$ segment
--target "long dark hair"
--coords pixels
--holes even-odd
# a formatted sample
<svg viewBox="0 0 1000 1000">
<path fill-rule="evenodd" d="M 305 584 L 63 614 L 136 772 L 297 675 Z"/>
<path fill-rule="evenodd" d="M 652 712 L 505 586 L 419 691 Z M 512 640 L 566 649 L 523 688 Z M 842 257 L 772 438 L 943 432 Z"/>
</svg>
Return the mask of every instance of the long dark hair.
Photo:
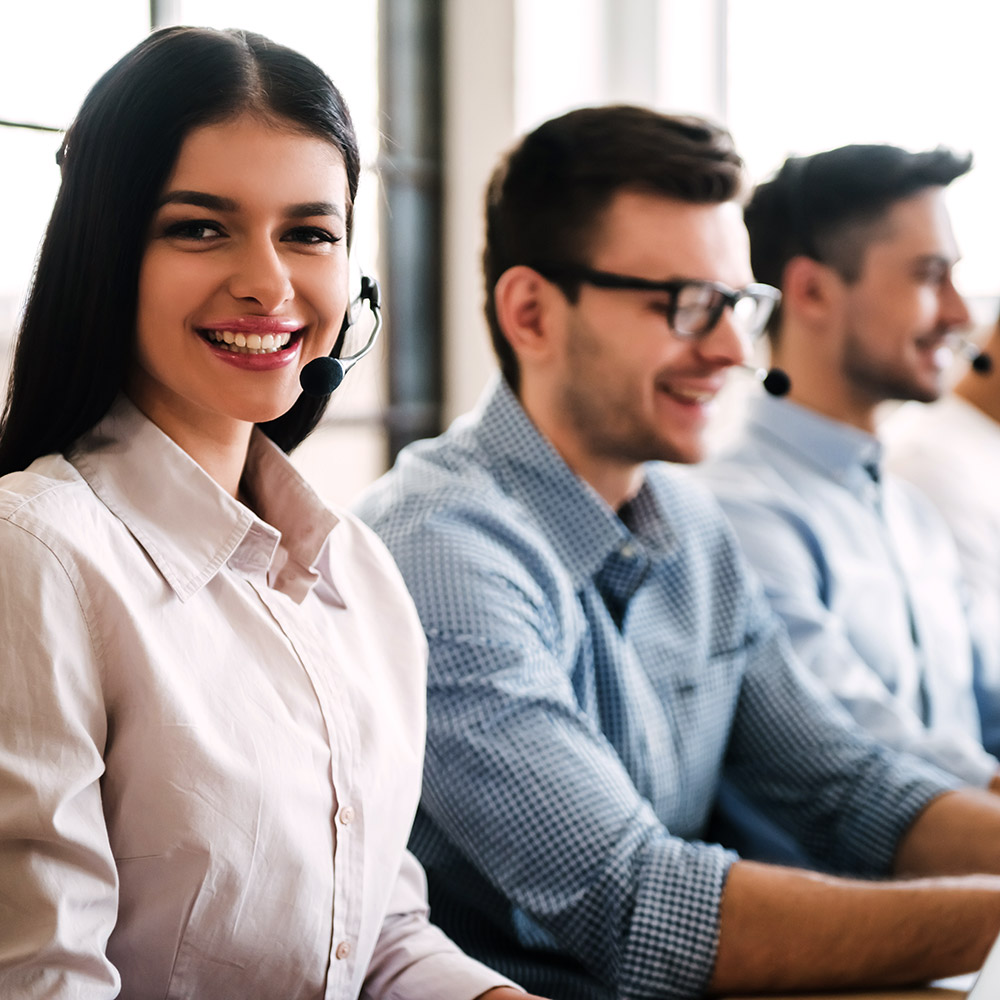
<svg viewBox="0 0 1000 1000">
<path fill-rule="evenodd" d="M 356 137 L 348 109 L 331 80 L 307 58 L 260 35 L 237 30 L 172 27 L 151 34 L 103 75 L 87 96 L 59 151 L 63 182 L 43 242 L 17 340 L 6 405 L 0 425 L 0 475 L 24 468 L 40 455 L 62 451 L 102 418 L 123 386 L 134 347 L 139 272 L 147 234 L 157 200 L 173 168 L 183 141 L 192 129 L 250 112 L 291 122 L 296 128 L 332 143 L 343 155 L 348 181 L 348 239 L 360 170 Z M 285 451 L 293 449 L 319 421 L 327 401 L 302 395 L 285 415 L 259 426 Z"/>
</svg>

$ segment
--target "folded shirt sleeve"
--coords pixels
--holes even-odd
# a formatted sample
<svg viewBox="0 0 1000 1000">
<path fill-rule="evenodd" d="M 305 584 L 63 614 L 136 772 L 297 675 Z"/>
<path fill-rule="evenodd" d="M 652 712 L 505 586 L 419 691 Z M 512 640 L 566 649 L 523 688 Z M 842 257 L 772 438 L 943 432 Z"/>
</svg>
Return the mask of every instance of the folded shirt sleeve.
<svg viewBox="0 0 1000 1000">
<path fill-rule="evenodd" d="M 750 651 L 726 758 L 727 775 L 772 818 L 801 841 L 813 857 L 823 859 L 825 867 L 848 874 L 881 877 L 890 876 L 898 843 L 913 821 L 934 797 L 961 784 L 957 778 L 920 758 L 889 748 L 862 729 L 817 680 L 798 666 L 784 631 L 761 592 L 757 599 L 756 619 L 760 624 Z"/>
</svg>

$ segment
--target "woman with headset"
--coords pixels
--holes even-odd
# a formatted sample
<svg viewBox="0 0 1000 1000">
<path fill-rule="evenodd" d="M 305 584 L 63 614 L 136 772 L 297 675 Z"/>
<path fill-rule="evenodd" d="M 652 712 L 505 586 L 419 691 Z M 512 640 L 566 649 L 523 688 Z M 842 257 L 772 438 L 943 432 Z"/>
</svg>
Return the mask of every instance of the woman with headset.
<svg viewBox="0 0 1000 1000">
<path fill-rule="evenodd" d="M 349 514 L 324 507 L 284 456 L 317 424 L 330 387 L 301 392 L 300 375 L 309 362 L 339 351 L 349 312 L 348 250 L 360 162 L 350 116 L 336 88 L 311 61 L 256 34 L 172 27 L 152 34 L 106 73 L 88 96 L 59 153 L 63 178 L 21 325 L 0 436 L 0 633 L 3 637 L 0 756 L 0 996 L 37 997 L 392 998 L 523 996 L 518 989 L 464 955 L 428 922 L 423 876 L 405 846 L 419 795 L 424 730 L 424 639 L 404 586 L 381 544 Z"/>
</svg>

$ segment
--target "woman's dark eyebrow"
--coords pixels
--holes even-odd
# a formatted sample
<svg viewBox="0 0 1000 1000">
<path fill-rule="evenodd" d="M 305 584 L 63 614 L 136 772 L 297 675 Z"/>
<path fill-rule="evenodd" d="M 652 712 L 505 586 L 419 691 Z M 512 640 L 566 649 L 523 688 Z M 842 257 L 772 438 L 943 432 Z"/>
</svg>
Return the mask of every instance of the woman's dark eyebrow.
<svg viewBox="0 0 1000 1000">
<path fill-rule="evenodd" d="M 336 203 L 321 201 L 302 203 L 290 206 L 286 209 L 288 216 L 296 218 L 304 218 L 314 216 L 333 216 L 344 221 L 344 210 Z"/>
<path fill-rule="evenodd" d="M 233 199 L 202 192 L 187 190 L 169 191 L 159 202 L 159 207 L 169 204 L 184 204 L 221 212 L 238 212 L 239 204 Z M 343 208 L 335 203 L 322 201 L 293 204 L 286 209 L 287 215 L 293 218 L 304 218 L 316 216 L 333 216 L 343 220 L 344 216 Z"/>
<path fill-rule="evenodd" d="M 234 200 L 227 198 L 202 192 L 186 190 L 170 191 L 160 199 L 158 208 L 168 204 L 185 204 L 217 211 L 232 212 L 238 210 L 238 204 Z"/>
</svg>

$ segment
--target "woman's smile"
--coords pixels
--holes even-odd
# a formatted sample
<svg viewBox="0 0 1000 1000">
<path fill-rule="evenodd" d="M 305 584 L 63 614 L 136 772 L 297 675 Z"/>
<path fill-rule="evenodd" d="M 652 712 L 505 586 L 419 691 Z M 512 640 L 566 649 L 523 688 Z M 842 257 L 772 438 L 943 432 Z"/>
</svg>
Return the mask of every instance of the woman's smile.
<svg viewBox="0 0 1000 1000">
<path fill-rule="evenodd" d="M 297 320 L 274 317 L 250 315 L 224 319 L 196 327 L 197 333 L 211 346 L 232 354 L 252 356 L 284 353 L 288 356 L 282 360 L 292 360 L 292 351 L 296 350 L 306 326 Z"/>
</svg>

